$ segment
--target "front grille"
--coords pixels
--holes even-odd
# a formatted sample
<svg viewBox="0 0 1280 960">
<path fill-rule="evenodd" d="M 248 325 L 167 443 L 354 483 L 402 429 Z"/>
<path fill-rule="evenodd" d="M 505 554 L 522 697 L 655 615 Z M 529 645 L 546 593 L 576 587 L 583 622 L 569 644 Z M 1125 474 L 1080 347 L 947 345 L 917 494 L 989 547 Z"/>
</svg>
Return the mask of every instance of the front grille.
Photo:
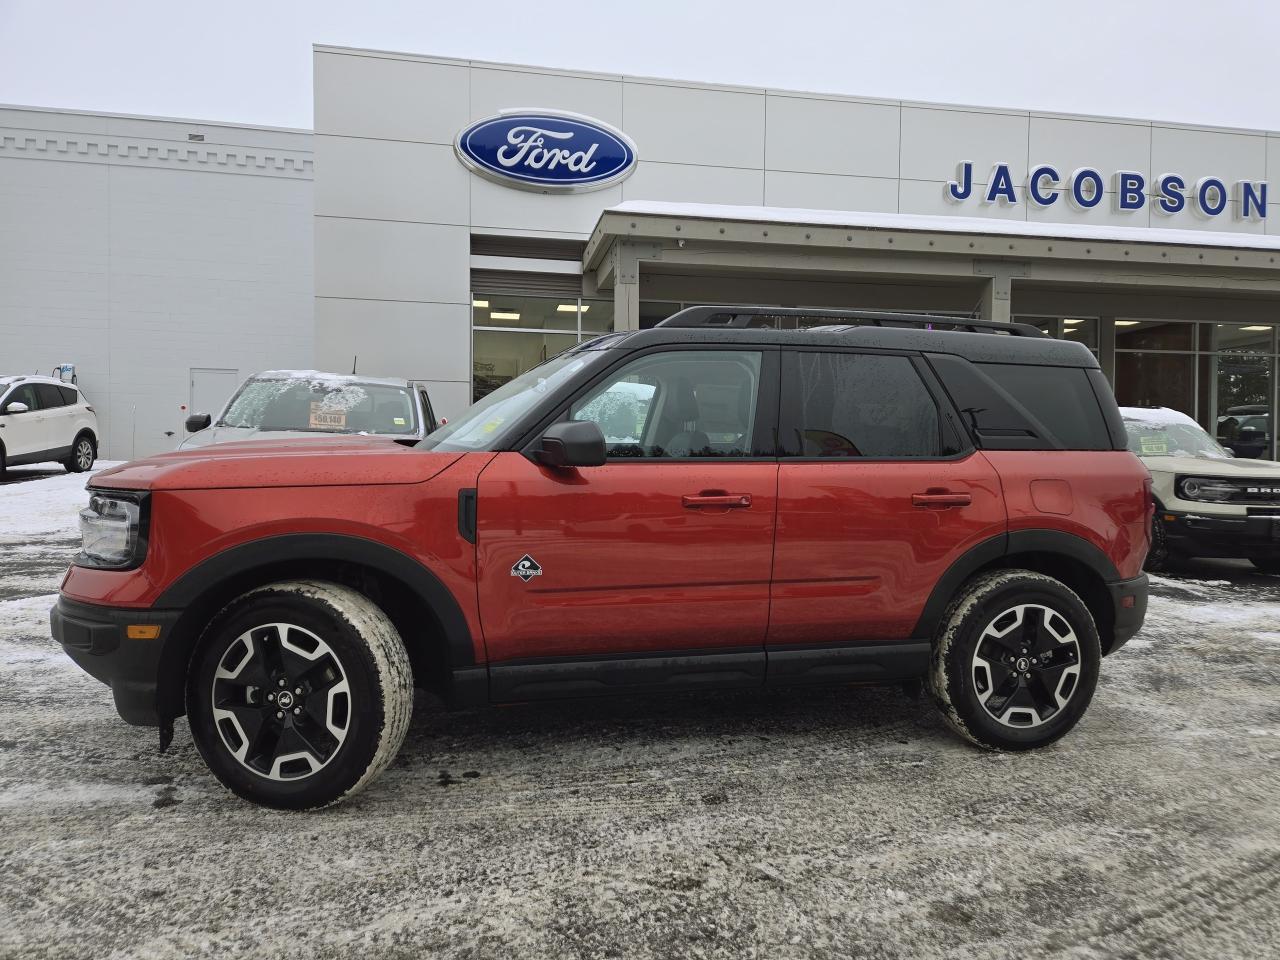
<svg viewBox="0 0 1280 960">
<path fill-rule="evenodd" d="M 1280 480 L 1255 481 L 1249 480 L 1233 481 L 1238 489 L 1238 493 L 1229 501 L 1235 503 L 1272 504 L 1280 505 Z"/>
</svg>

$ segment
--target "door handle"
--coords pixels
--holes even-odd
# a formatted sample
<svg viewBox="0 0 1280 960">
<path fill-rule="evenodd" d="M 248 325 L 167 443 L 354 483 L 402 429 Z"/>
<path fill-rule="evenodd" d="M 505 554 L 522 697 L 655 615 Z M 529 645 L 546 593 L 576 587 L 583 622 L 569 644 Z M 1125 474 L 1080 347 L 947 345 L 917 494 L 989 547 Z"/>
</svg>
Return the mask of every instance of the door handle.
<svg viewBox="0 0 1280 960">
<path fill-rule="evenodd" d="M 683 495 L 682 500 L 683 507 L 691 509 L 704 508 L 738 509 L 749 508 L 752 502 L 751 494 L 731 494 L 720 492 L 706 492 L 696 495 Z"/>
<path fill-rule="evenodd" d="M 968 493 L 964 493 L 940 491 L 931 491 L 924 493 L 917 493 L 912 495 L 912 502 L 914 506 L 928 508 L 942 508 L 968 506 L 972 503 L 972 496 Z"/>
</svg>

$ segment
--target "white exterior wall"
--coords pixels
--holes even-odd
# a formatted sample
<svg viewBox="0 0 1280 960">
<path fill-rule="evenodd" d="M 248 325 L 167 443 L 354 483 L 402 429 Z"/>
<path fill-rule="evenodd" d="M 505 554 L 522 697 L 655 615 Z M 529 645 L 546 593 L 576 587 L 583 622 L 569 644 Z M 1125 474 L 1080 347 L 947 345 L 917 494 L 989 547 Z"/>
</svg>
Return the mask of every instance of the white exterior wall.
<svg viewBox="0 0 1280 960">
<path fill-rule="evenodd" d="M 1280 206 L 1266 223 L 1243 221 L 1228 214 L 1206 220 L 1190 208 L 1172 217 L 1152 212 L 1152 203 L 1135 213 L 1115 212 L 1110 195 L 1093 211 L 1079 212 L 1064 198 L 1044 210 L 1026 203 L 1025 178 L 1033 165 L 1052 162 L 1065 177 L 1082 165 L 1099 169 L 1110 191 L 1114 171 L 1143 172 L 1150 192 L 1158 175 L 1177 171 L 1191 188 L 1201 176 L 1280 182 L 1280 133 L 1210 129 L 1149 122 L 932 105 L 611 76 L 327 47 L 315 48 L 317 357 L 321 366 L 339 366 L 358 351 L 367 373 L 431 378 L 439 412 L 450 416 L 466 403 L 470 375 L 469 236 L 474 233 L 586 238 L 603 209 L 624 200 L 657 200 L 1006 218 L 1021 220 L 1280 234 Z M 631 178 L 600 191 L 574 195 L 542 195 L 505 187 L 470 174 L 455 158 L 452 143 L 462 127 L 505 108 L 558 108 L 592 116 L 622 129 L 637 145 L 639 163 Z M 985 186 L 994 162 L 1009 162 L 1021 202 L 1014 206 L 948 202 L 943 191 L 961 161 L 974 162 L 975 193 Z"/>
<path fill-rule="evenodd" d="M 180 439 L 192 367 L 235 369 L 241 378 L 265 368 L 310 366 L 313 358 L 313 224 L 311 136 L 308 132 L 22 108 L 0 108 L 0 374 L 46 372 L 59 362 L 76 362 L 80 386 L 97 410 L 102 436 L 100 456 L 119 459 L 173 448 Z M 187 140 L 191 133 L 205 135 L 202 143 Z"/>
</svg>

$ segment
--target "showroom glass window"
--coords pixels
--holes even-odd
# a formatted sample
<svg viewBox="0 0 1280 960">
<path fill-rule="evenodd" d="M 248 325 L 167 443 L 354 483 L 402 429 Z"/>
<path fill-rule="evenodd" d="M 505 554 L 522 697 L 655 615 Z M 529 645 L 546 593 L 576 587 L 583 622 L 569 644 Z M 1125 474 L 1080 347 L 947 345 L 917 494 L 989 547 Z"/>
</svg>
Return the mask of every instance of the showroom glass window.
<svg viewBox="0 0 1280 960">
<path fill-rule="evenodd" d="M 688 458 L 738 458 L 752 456 L 754 426 L 762 359 L 761 352 L 747 350 L 676 350 L 647 355 L 630 362 L 570 407 L 569 419 L 596 422 L 605 436 L 609 459 Z"/>
<path fill-rule="evenodd" d="M 495 293 L 473 294 L 472 305 L 473 316 L 472 403 L 508 381 L 577 343 L 613 329 L 613 302 L 609 299 L 591 299 L 574 296 L 551 296 Z"/>
</svg>

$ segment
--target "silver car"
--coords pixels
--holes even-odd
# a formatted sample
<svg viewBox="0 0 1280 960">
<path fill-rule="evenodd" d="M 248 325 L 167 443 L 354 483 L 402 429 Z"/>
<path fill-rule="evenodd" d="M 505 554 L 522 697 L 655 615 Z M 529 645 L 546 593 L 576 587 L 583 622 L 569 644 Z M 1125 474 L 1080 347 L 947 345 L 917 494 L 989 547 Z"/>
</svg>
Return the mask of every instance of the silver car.
<svg viewBox="0 0 1280 960">
<path fill-rule="evenodd" d="M 333 374 L 308 370 L 272 370 L 253 375 L 242 384 L 216 419 L 208 412 L 195 412 L 185 420 L 188 435 L 178 449 L 188 449 L 218 443 L 256 439 L 356 434 L 379 436 L 412 446 L 438 426 L 425 387 L 408 380 Z"/>
</svg>

